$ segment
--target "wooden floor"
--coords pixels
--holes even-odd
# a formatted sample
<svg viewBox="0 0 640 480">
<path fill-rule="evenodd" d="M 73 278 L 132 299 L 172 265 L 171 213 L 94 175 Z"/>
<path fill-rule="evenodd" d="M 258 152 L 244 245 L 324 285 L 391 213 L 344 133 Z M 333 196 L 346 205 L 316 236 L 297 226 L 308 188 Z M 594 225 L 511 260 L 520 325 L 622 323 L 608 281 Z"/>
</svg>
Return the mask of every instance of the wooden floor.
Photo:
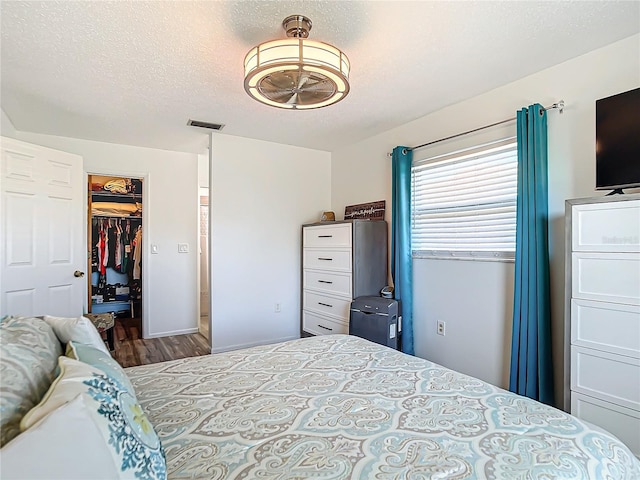
<svg viewBox="0 0 640 480">
<path fill-rule="evenodd" d="M 114 327 L 114 338 L 115 352 L 111 352 L 121 366 L 126 367 L 155 363 L 182 358 L 209 354 L 210 350 L 207 339 L 198 333 L 149 339 L 141 339 L 141 319 L 118 318 Z"/>
</svg>

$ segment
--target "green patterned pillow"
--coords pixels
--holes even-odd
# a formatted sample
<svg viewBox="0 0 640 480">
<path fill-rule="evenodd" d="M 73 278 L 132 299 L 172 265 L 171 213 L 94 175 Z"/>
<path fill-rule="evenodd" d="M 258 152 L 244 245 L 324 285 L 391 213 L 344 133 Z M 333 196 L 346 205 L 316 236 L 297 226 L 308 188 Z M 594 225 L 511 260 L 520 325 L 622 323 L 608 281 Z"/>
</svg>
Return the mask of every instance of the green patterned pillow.
<svg viewBox="0 0 640 480">
<path fill-rule="evenodd" d="M 51 327 L 42 319 L 30 317 L 6 316 L 0 322 L 0 447 L 20 433 L 19 424 L 22 417 L 41 400 L 53 380 L 58 358 L 62 353 L 62 347 Z"/>
<path fill-rule="evenodd" d="M 102 350 L 93 346 L 71 341 L 69 341 L 66 350 L 66 356 L 88 364 L 103 371 L 115 381 L 119 383 L 121 387 L 129 391 L 133 396 L 135 391 L 123 369 L 113 357 Z"/>
<path fill-rule="evenodd" d="M 53 383 L 41 402 L 24 416 L 20 424 L 22 431 L 27 430 L 60 407 L 80 396 L 90 412 L 91 419 L 101 433 L 119 470 L 119 479 L 166 480 L 166 462 L 162 446 L 156 433 L 134 396 L 102 371 L 79 361 L 61 355 L 59 359 L 60 374 Z"/>
</svg>

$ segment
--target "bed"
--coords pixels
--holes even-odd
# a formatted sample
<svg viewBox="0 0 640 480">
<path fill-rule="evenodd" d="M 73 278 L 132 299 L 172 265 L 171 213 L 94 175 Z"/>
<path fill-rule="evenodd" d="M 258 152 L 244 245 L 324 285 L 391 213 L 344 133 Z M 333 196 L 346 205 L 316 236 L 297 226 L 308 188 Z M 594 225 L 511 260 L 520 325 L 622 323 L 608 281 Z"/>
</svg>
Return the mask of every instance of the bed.
<svg viewBox="0 0 640 480">
<path fill-rule="evenodd" d="M 568 414 L 440 366 L 352 336 L 331 334 L 231 352 L 125 369 L 141 405 L 164 446 L 168 479 L 548 479 L 640 479 L 640 461 L 615 437 Z"/>
<path fill-rule="evenodd" d="M 429 362 L 350 335 L 319 336 L 219 354 L 123 369 L 112 357 L 92 322 L 85 317 L 45 317 L 12 316 L 0 318 L 0 479 L 5 480 L 90 480 L 243 479 L 549 479 L 640 480 L 640 462 L 625 445 L 608 433 L 563 412 Z"/>
</svg>

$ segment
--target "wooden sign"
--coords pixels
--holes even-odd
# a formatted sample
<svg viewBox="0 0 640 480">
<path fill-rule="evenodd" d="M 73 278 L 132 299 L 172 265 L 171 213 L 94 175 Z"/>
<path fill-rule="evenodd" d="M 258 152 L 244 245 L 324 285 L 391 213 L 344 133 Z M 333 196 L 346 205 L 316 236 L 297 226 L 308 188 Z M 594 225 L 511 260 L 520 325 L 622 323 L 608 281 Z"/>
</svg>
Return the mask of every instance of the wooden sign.
<svg viewBox="0 0 640 480">
<path fill-rule="evenodd" d="M 361 204 L 345 206 L 345 214 L 344 216 L 345 220 L 354 219 L 384 220 L 385 212 L 385 200 Z"/>
</svg>

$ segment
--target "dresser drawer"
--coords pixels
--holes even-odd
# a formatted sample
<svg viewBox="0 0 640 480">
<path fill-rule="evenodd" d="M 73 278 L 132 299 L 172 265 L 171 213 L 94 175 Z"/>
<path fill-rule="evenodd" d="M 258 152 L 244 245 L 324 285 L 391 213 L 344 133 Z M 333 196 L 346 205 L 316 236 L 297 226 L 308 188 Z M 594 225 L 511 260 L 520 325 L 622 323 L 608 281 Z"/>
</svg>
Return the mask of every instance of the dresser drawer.
<svg viewBox="0 0 640 480">
<path fill-rule="evenodd" d="M 352 247 L 352 226 L 349 222 L 343 224 L 329 225 L 311 226 L 303 228 L 303 247 Z"/>
<path fill-rule="evenodd" d="M 303 330 L 309 333 L 316 335 L 341 334 L 348 334 L 349 328 L 348 323 L 332 320 L 317 314 L 303 310 Z"/>
<path fill-rule="evenodd" d="M 579 252 L 572 255 L 572 297 L 583 299 L 627 304 L 640 305 L 640 253 L 585 253 Z"/>
<path fill-rule="evenodd" d="M 350 249 L 339 249 L 334 250 L 324 249 L 313 249 L 305 248 L 303 251 L 303 268 L 310 268 L 332 270 L 350 272 L 352 264 L 352 253 Z"/>
<path fill-rule="evenodd" d="M 352 297 L 352 277 L 350 273 L 344 273 L 309 270 L 305 269 L 303 272 L 303 289 L 308 289 L 348 297 L 350 300 Z"/>
<path fill-rule="evenodd" d="M 571 390 L 628 408 L 640 411 L 640 359 L 574 346 L 571 350 Z"/>
<path fill-rule="evenodd" d="M 622 407 L 585 395 L 574 392 L 572 392 L 571 399 L 571 413 L 579 418 L 591 423 L 606 430 L 614 435 L 627 445 L 634 455 L 640 457 L 640 412 Z"/>
<path fill-rule="evenodd" d="M 344 321 L 348 321 L 350 309 L 351 299 L 341 299 L 306 290 L 303 293 L 303 308 L 307 310 L 312 310 L 322 314 L 326 314 L 341 320 Z"/>
<path fill-rule="evenodd" d="M 326 272 L 315 270 L 303 270 L 302 275 L 302 288 L 343 296 L 352 299 L 351 277 L 351 273 Z"/>
<path fill-rule="evenodd" d="M 617 354 L 640 358 L 640 306 L 618 304 L 585 300 L 571 299 L 571 345 L 586 347 Z"/>
<path fill-rule="evenodd" d="M 619 202 L 607 202 L 592 204 L 574 205 L 572 213 L 573 234 L 572 239 L 572 250 L 577 251 L 640 252 L 640 200 Z"/>
</svg>

